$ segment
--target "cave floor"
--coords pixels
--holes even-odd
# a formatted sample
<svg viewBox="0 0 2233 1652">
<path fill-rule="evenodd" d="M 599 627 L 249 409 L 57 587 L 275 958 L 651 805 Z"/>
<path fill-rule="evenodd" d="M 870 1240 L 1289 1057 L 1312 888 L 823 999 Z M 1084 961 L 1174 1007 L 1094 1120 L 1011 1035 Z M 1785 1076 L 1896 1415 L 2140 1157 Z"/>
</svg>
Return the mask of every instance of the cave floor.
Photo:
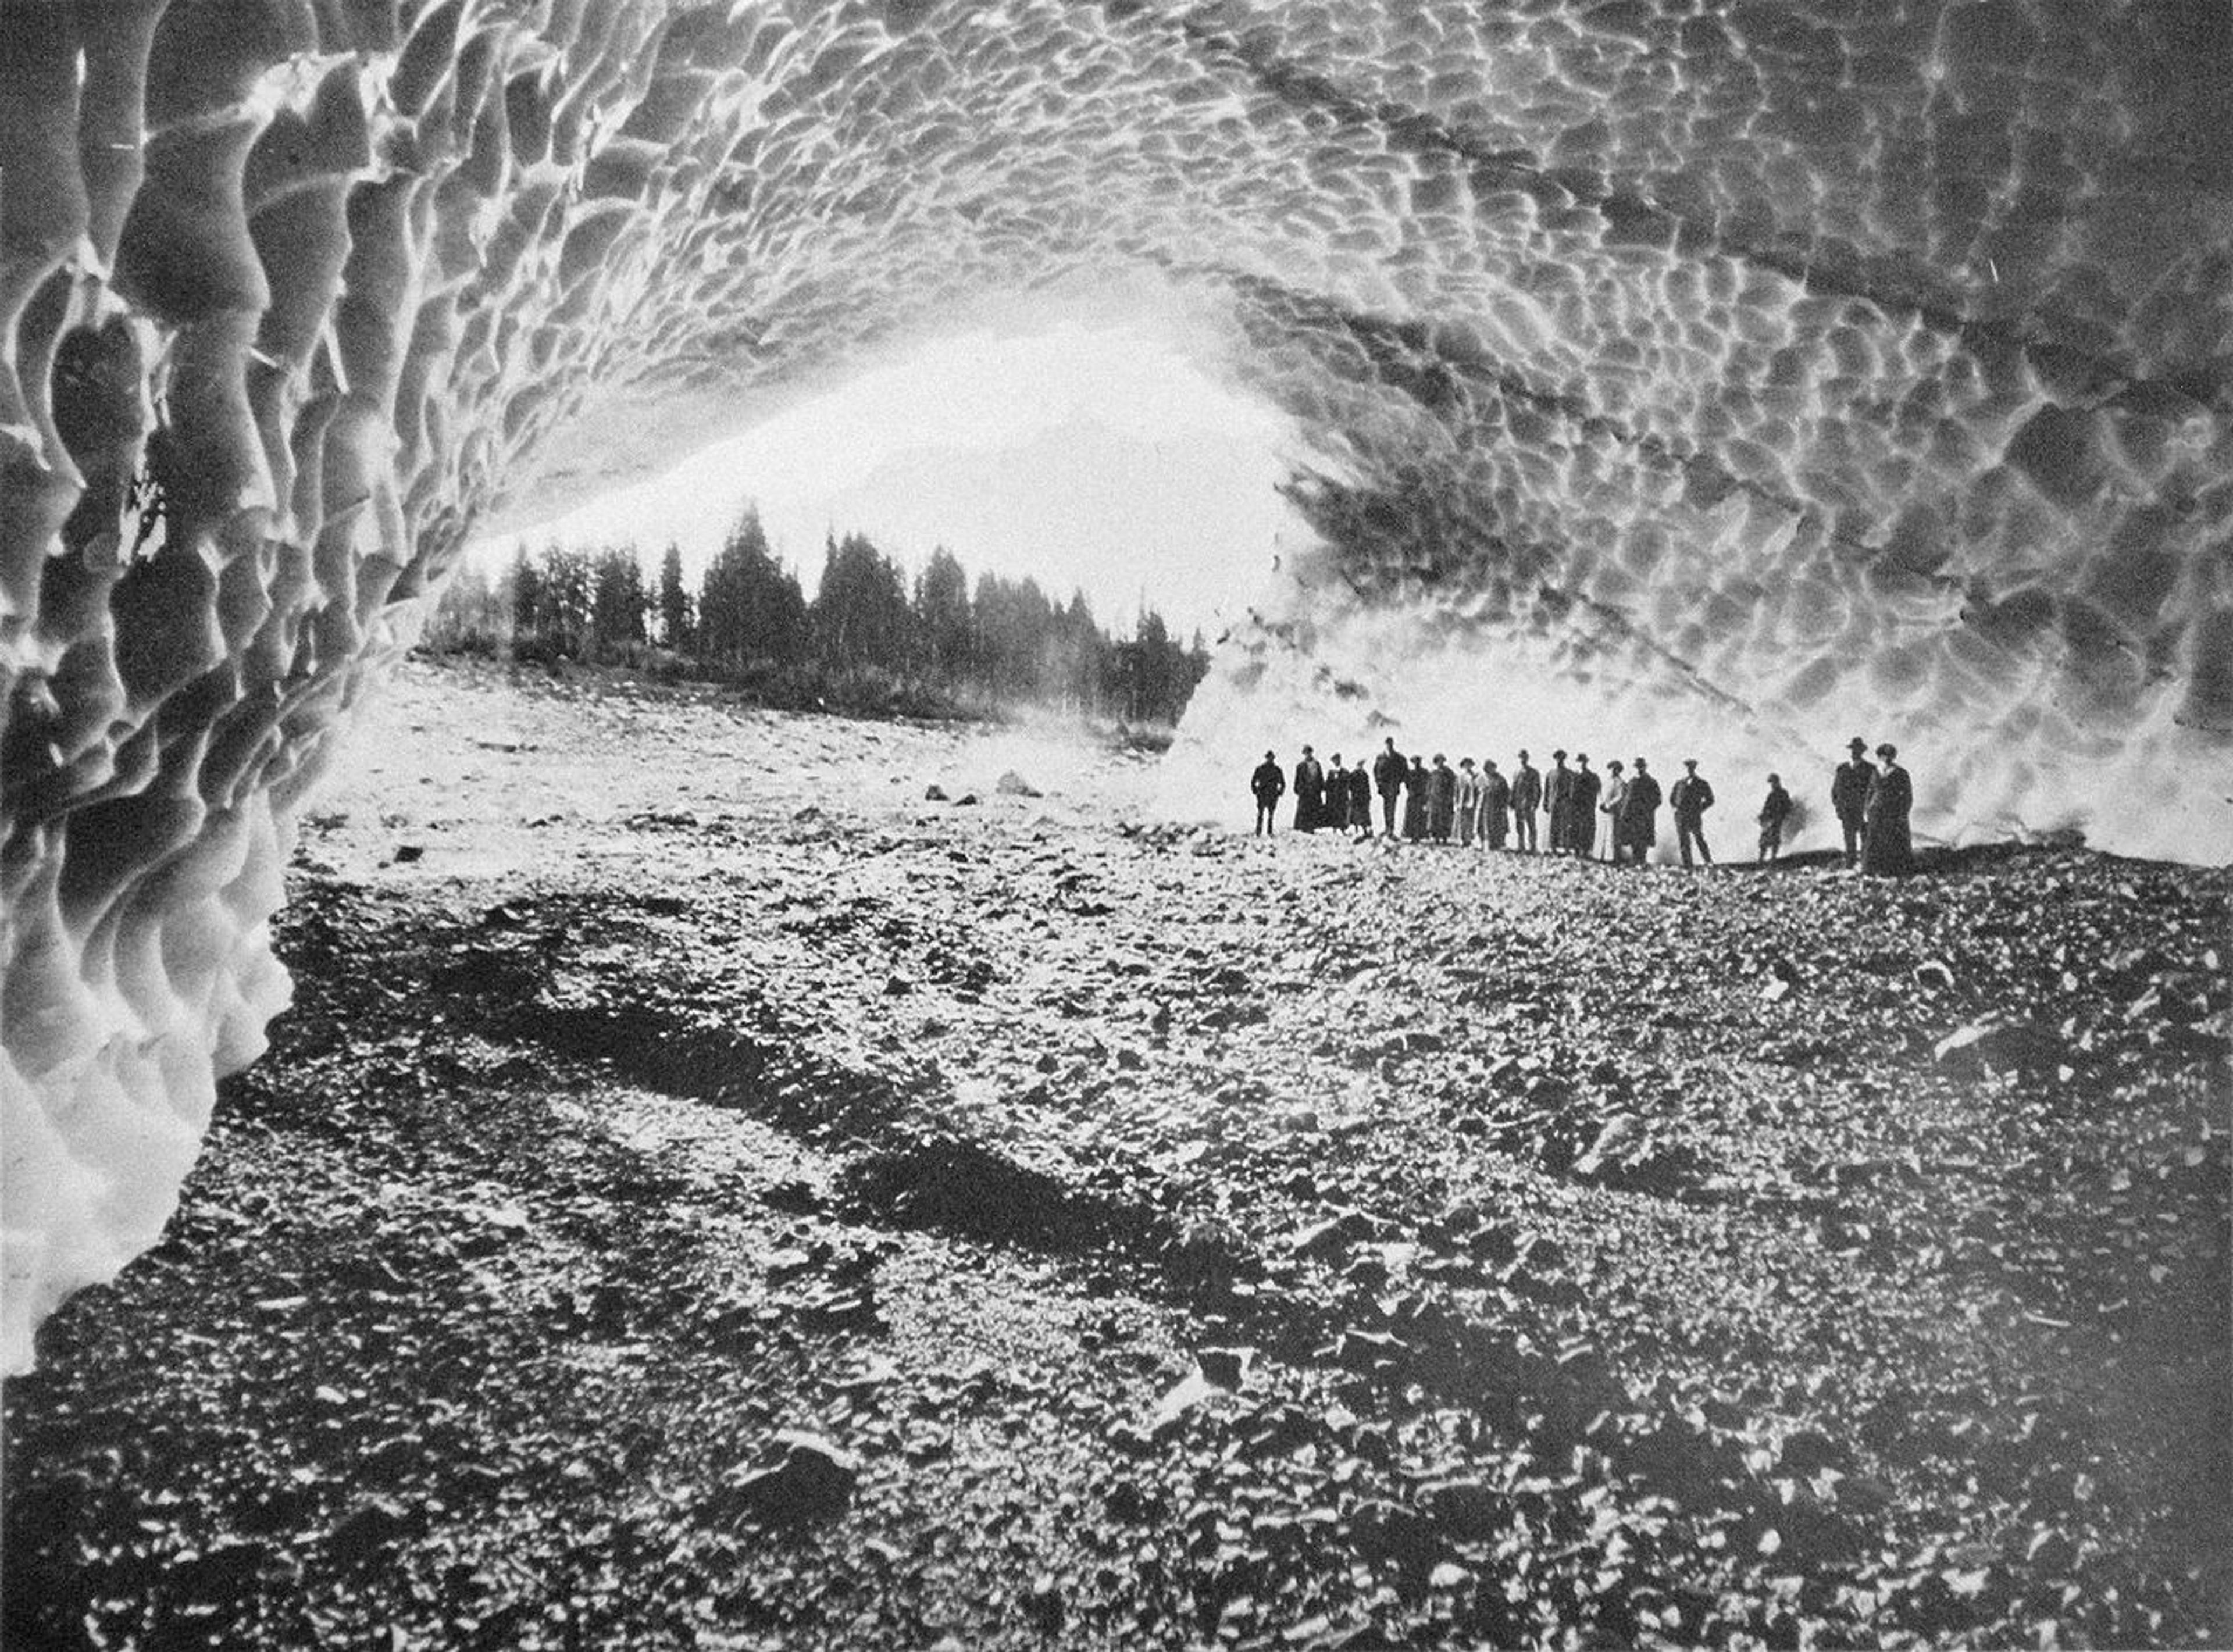
<svg viewBox="0 0 2233 1652">
<path fill-rule="evenodd" d="M 2233 875 L 2053 849 L 1941 851 L 1896 885 L 1798 862 L 1696 875 L 1171 829 L 1143 812 L 1151 766 L 1061 737 L 757 714 L 706 694 L 411 663 L 399 673 L 304 836 L 277 943 L 298 985 L 267 1057 L 225 1087 L 205 1152 L 164 1244 L 48 1324 L 38 1370 L 5 1392 L 7 1644 L 419 1647 L 1597 1644 L 2208 1644 L 2233 1638 L 2226 973 Z M 1049 796 L 995 793 L 1013 766 Z"/>
</svg>

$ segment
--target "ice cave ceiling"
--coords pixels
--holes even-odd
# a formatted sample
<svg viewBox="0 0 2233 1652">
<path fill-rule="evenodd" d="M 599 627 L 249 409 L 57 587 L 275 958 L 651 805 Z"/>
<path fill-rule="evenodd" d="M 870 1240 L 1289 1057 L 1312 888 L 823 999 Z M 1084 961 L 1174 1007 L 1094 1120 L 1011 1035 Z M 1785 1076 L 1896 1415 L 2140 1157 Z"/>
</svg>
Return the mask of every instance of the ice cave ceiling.
<svg viewBox="0 0 2233 1652">
<path fill-rule="evenodd" d="M 625 473 L 984 295 L 1145 270 L 1219 321 L 1232 342 L 1218 368 L 1290 412 L 1314 449 L 1293 498 L 1326 548 L 1286 619 L 1232 644 L 1227 709 L 1282 649 L 1341 665 L 1346 623 L 1409 614 L 1449 645 L 1572 689 L 1577 715 L 1620 701 L 1775 745 L 1833 749 L 1850 725 L 1930 735 L 1921 819 L 1954 832 L 2076 824 L 2111 846 L 2217 860 L 2233 846 L 2233 598 L 2227 372 L 2233 244 L 2232 10 L 2189 0 L 1263 0 L 1263 3 L 692 3 L 687 0 L 6 0 L 0 7 L 0 601 L 4 736 L 8 1363 L 45 1306 L 147 1242 L 200 1134 L 212 1071 L 251 1055 L 284 986 L 264 946 L 293 811 L 341 717 L 466 534 L 524 485 Z"/>
</svg>

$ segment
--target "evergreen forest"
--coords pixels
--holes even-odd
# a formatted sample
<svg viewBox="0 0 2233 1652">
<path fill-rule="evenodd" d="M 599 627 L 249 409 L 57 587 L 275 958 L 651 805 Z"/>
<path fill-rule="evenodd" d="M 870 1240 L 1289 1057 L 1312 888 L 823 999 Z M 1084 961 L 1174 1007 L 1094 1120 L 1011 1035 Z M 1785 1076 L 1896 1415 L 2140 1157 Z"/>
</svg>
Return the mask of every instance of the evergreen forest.
<svg viewBox="0 0 2233 1652">
<path fill-rule="evenodd" d="M 829 537 L 817 592 L 810 601 L 795 570 L 778 557 L 755 507 L 745 508 L 693 587 L 678 546 L 670 543 L 654 568 L 635 545 L 517 547 L 508 566 L 493 574 L 469 567 L 454 576 L 420 641 L 429 652 L 507 656 L 518 661 L 628 667 L 667 679 L 694 679 L 736 686 L 769 704 L 874 714 L 965 715 L 1036 707 L 1159 728 L 1174 725 L 1207 668 L 1208 651 L 1199 633 L 1182 644 L 1159 614 L 1143 605 L 1128 637 L 1104 630 L 1080 592 L 1058 602 L 1029 577 L 974 576 L 942 545 L 913 574 L 862 532 Z"/>
</svg>

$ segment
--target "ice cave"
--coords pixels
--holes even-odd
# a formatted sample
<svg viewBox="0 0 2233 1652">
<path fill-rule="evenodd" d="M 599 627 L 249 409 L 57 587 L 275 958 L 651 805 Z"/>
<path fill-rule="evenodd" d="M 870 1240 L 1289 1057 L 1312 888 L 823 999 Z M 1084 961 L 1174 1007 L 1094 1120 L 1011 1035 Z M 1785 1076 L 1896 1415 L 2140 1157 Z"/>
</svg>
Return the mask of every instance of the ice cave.
<svg viewBox="0 0 2233 1652">
<path fill-rule="evenodd" d="M 517 506 L 624 482 L 983 296 L 1114 279 L 1154 281 L 1203 319 L 1221 378 L 1283 410 L 1309 439 L 1288 491 L 1310 550 L 1221 652 L 1189 731 L 1195 745 L 1297 704 L 1402 707 L 1420 682 L 1523 680 L 1600 726 L 1808 763 L 1859 729 L 1899 731 L 1921 777 L 1917 827 L 1944 840 L 2077 831 L 2102 849 L 2209 862 L 2233 851 L 2233 309 L 2232 12 L 2187 0 L 10 0 L 0 14 L 0 663 L 4 677 L 5 1366 L 23 1369 L 40 1318 L 154 1239 L 198 1148 L 219 1075 L 252 1059 L 289 987 L 266 943 L 296 815 L 362 698 L 467 540 Z"/>
</svg>

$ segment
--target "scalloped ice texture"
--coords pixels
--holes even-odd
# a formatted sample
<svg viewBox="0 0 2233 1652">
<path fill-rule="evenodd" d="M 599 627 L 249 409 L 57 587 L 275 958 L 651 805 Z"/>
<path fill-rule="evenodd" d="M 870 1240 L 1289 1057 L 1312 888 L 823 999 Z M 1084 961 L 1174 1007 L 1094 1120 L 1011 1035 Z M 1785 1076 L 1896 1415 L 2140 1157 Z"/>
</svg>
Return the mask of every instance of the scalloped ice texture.
<svg viewBox="0 0 2233 1652">
<path fill-rule="evenodd" d="M 2228 420 L 2229 128 L 2214 98 L 2232 47 L 2224 7 L 2077 0 L 1233 1 L 1203 4 L 690 3 L 688 0 L 16 0 L 0 23 L 0 670 L 4 670 L 5 1365 L 23 1369 L 36 1323 L 71 1289 L 110 1276 L 164 1221 L 224 1070 L 251 1057 L 285 987 L 265 943 L 294 814 L 339 725 L 474 527 L 532 481 L 541 501 L 707 438 L 875 344 L 930 328 L 977 296 L 1144 271 L 1223 327 L 1223 374 L 1292 413 L 1318 458 L 1292 498 L 1322 544 L 1221 657 L 1174 774 L 1257 725 L 1364 729 L 1368 705 L 1456 751 L 1608 736 L 1750 768 L 1826 762 L 1852 730 L 1902 738 L 1924 779 L 1919 826 L 1945 836 L 2078 826 L 2106 847 L 2209 860 L 2227 853 L 2233 661 Z"/>
</svg>

